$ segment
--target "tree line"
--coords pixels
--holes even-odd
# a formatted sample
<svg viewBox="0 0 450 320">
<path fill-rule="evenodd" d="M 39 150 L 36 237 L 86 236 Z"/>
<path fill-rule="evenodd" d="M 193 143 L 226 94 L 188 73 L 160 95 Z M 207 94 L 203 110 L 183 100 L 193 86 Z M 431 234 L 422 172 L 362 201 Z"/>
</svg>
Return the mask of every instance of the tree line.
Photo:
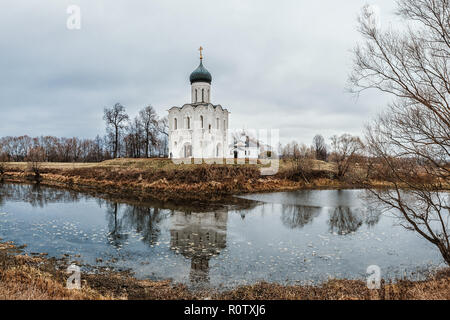
<svg viewBox="0 0 450 320">
<path fill-rule="evenodd" d="M 124 106 L 117 102 L 113 107 L 104 109 L 104 114 L 103 118 L 106 124 L 107 139 L 111 157 L 114 158 L 121 157 L 138 158 L 161 157 L 167 157 L 168 153 L 168 121 L 167 117 L 159 118 L 152 106 L 148 106 L 139 111 L 138 115 L 131 119 L 127 113 Z"/>
<path fill-rule="evenodd" d="M 159 118 L 152 106 L 148 106 L 139 111 L 138 115 L 131 120 L 125 109 L 120 103 L 116 103 L 113 107 L 104 109 L 104 117 L 107 133 L 103 136 L 97 135 L 94 139 L 73 137 L 72 138 L 49 136 L 31 137 L 26 135 L 20 136 L 8 136 L 0 138 L 0 162 L 8 161 L 17 162 L 25 161 L 56 162 L 99 162 L 110 159 L 121 157 L 139 158 L 144 157 L 167 157 L 168 149 L 168 127 L 167 118 Z"/>
<path fill-rule="evenodd" d="M 346 133 L 341 135 L 333 135 L 330 139 L 330 145 L 327 145 L 323 136 L 319 134 L 314 137 L 311 145 L 309 146 L 303 143 L 298 143 L 297 141 L 293 141 L 285 145 L 280 145 L 279 150 L 280 158 L 293 161 L 294 166 L 292 174 L 300 176 L 303 180 L 308 181 L 308 177 L 313 173 L 316 164 L 310 160 L 319 160 L 327 162 L 332 162 L 336 164 L 336 176 L 341 179 L 346 177 L 350 172 L 351 166 L 360 162 L 368 156 L 365 152 L 366 151 L 364 142 L 357 136 L 353 136 Z"/>
</svg>

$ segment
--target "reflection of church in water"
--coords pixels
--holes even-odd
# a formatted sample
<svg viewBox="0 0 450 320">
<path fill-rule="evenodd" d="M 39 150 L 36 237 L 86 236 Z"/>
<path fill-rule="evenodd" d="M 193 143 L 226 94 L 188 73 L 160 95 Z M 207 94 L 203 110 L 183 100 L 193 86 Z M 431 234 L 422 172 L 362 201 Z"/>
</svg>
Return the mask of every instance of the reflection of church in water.
<svg viewBox="0 0 450 320">
<path fill-rule="evenodd" d="M 187 258 L 191 260 L 191 269 L 190 276 L 191 282 L 209 282 L 209 262 L 211 258 L 219 254 L 226 246 L 226 232 L 228 216 L 228 210 L 214 212 L 206 213 L 188 213 L 175 211 L 171 217 L 172 220 L 170 232 L 171 236 L 171 249 Z"/>
</svg>

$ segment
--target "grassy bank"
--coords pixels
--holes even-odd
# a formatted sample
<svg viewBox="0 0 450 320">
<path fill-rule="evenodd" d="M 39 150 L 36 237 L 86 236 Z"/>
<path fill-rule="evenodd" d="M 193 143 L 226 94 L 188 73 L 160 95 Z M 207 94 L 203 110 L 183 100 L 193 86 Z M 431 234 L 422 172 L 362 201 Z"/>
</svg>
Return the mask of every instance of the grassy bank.
<svg viewBox="0 0 450 320">
<path fill-rule="evenodd" d="M 306 182 L 301 179 L 289 177 L 288 173 L 292 170 L 292 163 L 281 161 L 279 172 L 273 176 L 260 176 L 259 165 L 231 165 L 186 164 L 178 165 L 167 159 L 119 159 L 95 163 L 39 163 L 39 175 L 38 179 L 42 184 L 51 186 L 68 187 L 74 190 L 115 195 L 119 193 L 124 196 L 138 198 L 154 198 L 166 200 L 203 200 L 212 201 L 221 199 L 225 196 L 235 194 L 319 188 L 346 188 L 355 186 L 333 178 L 335 169 L 333 164 L 320 161 L 314 161 L 313 166 L 314 178 Z M 4 167 L 3 180 L 12 182 L 36 181 L 36 174 L 27 163 L 6 163 Z"/>
<path fill-rule="evenodd" d="M 254 300 L 264 299 L 273 300 L 315 300 L 319 299 L 344 300 L 362 299 L 366 300 L 424 299 L 450 299 L 450 269 L 442 270 L 435 275 L 424 281 L 399 281 L 395 283 L 383 283 L 381 289 L 375 290 L 367 289 L 365 282 L 356 280 L 331 280 L 319 286 L 285 286 L 276 284 L 264 283 L 239 287 L 230 291 L 222 292 L 211 290 L 198 291 L 194 292 L 182 285 L 176 285 L 168 281 L 160 281 L 138 280 L 128 273 L 102 272 L 94 274 L 81 274 L 82 290 L 71 290 L 64 288 L 68 276 L 65 272 L 69 261 L 47 258 L 41 255 L 31 256 L 24 254 L 11 243 L 0 243 L 0 299 L 39 299 L 43 300 L 52 299 L 60 300 L 65 299 L 86 300 L 101 299 L 226 299 L 239 300 L 243 299 Z"/>
</svg>

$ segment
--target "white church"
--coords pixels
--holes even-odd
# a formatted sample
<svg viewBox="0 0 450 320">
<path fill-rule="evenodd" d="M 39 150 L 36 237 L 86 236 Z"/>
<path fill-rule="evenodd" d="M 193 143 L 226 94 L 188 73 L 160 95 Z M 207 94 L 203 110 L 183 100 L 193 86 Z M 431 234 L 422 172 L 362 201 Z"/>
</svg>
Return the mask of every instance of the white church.
<svg viewBox="0 0 450 320">
<path fill-rule="evenodd" d="M 193 158 L 198 159 L 243 158 L 258 159 L 260 145 L 246 135 L 244 131 L 240 133 L 231 135 L 231 144 L 229 144 L 228 133 L 229 116 L 230 112 L 219 104 L 215 105 L 211 103 L 211 87 L 212 77 L 210 73 L 203 65 L 202 47 L 200 47 L 200 65 L 190 74 L 191 92 L 191 103 L 185 104 L 181 107 L 174 106 L 168 110 L 169 132 L 169 155 L 171 159 Z"/>
</svg>

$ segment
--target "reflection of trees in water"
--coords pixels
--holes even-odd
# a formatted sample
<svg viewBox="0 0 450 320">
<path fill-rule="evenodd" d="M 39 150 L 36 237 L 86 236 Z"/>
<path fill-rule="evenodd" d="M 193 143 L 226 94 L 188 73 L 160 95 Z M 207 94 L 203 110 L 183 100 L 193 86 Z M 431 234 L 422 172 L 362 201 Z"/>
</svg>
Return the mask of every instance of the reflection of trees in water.
<svg viewBox="0 0 450 320">
<path fill-rule="evenodd" d="M 306 206 L 282 205 L 282 209 L 281 218 L 283 225 L 284 225 L 291 229 L 300 228 L 304 227 L 307 224 L 312 222 L 315 217 L 319 216 L 322 208 L 318 207 Z"/>
<path fill-rule="evenodd" d="M 154 244 L 158 239 L 161 233 L 160 222 L 167 218 L 169 214 L 167 210 L 162 210 L 155 207 L 148 207 L 120 204 L 111 202 L 107 202 L 107 207 L 106 211 L 107 213 L 108 227 L 109 233 L 108 235 L 112 245 L 117 247 L 127 240 L 130 232 L 133 231 L 140 234 L 146 244 Z"/>
<path fill-rule="evenodd" d="M 369 209 L 365 210 L 361 209 L 362 208 L 353 209 L 349 207 L 339 206 L 330 210 L 330 216 L 328 221 L 330 233 L 336 233 L 340 235 L 344 235 L 352 232 L 356 232 L 364 223 L 368 226 L 371 227 L 378 223 L 381 213 L 381 212 L 374 210 Z"/>
<path fill-rule="evenodd" d="M 368 227 L 372 227 L 376 225 L 379 221 L 382 213 L 382 211 L 375 207 L 369 206 L 368 206 L 364 213 L 365 221 L 365 222 Z"/>
<path fill-rule="evenodd" d="M 50 203 L 55 203 L 59 202 L 64 203 L 80 201 L 82 199 L 87 199 L 92 197 L 81 194 L 77 192 L 59 189 L 43 187 L 38 184 L 18 184 L 0 183 L 0 203 L 7 200 L 20 200 L 30 204 L 34 207 L 41 207 L 41 208 Z"/>
<path fill-rule="evenodd" d="M 119 209 L 119 203 L 108 203 L 106 211 L 107 215 L 108 223 L 108 228 L 109 232 L 108 234 L 108 238 L 111 244 L 116 247 L 120 247 L 128 238 L 127 229 L 123 220 L 120 216 Z"/>
<path fill-rule="evenodd" d="M 212 257 L 219 254 L 226 246 L 226 232 L 228 216 L 227 210 L 207 213 L 190 213 L 175 211 L 171 217 L 171 249 L 187 258 L 191 260 L 191 267 L 190 278 L 192 283 L 205 282 L 209 282 L 209 262 Z"/>
<path fill-rule="evenodd" d="M 245 199 L 236 197 L 234 197 L 230 200 L 226 200 L 231 202 L 233 204 L 227 205 L 228 210 L 232 211 L 232 210 L 239 214 L 242 220 L 244 220 L 248 212 L 252 209 L 258 206 L 262 206 L 261 207 L 262 213 L 264 213 L 264 210 L 267 205 L 268 204 L 260 205 L 264 203 L 258 201 Z"/>
<path fill-rule="evenodd" d="M 141 235 L 143 241 L 149 244 L 154 244 L 158 239 L 161 233 L 160 223 L 164 220 L 169 216 L 169 212 L 166 210 L 161 210 L 160 208 L 156 207 L 127 206 L 124 213 L 124 219 L 128 225 L 133 226 L 136 232 Z"/>
<path fill-rule="evenodd" d="M 348 207 L 344 207 L 340 206 L 333 209 L 333 211 L 330 215 L 328 222 L 329 224 L 330 232 L 339 234 L 341 235 L 357 231 L 357 229 L 361 226 L 363 222 L 361 216 L 357 212 L 353 211 Z"/>
</svg>

